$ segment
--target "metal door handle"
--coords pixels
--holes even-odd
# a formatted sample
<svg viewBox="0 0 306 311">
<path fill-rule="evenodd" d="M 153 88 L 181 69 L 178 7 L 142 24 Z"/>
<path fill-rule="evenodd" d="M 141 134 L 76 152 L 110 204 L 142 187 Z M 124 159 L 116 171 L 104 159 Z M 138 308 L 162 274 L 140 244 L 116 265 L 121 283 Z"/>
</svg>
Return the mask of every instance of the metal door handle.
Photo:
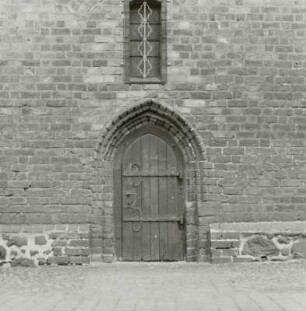
<svg viewBox="0 0 306 311">
<path fill-rule="evenodd" d="M 179 221 L 180 225 L 184 225 L 184 218 L 185 217 L 181 216 L 178 218 L 178 223 Z"/>
</svg>

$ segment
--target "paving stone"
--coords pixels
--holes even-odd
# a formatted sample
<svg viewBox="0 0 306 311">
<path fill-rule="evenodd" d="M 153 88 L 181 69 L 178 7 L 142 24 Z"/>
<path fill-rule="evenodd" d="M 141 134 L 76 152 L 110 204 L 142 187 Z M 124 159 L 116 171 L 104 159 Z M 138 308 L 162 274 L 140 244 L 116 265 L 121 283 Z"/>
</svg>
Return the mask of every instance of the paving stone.
<svg viewBox="0 0 306 311">
<path fill-rule="evenodd" d="M 19 267 L 9 268 L 0 267 L 0 276 L 2 281 L 0 294 L 1 306 L 2 310 L 29 311 L 53 310 L 60 311 L 120 311 L 124 310 L 141 311 L 148 310 L 200 311 L 303 311 L 306 307 L 305 293 L 306 285 L 306 275 L 305 260 L 284 263 L 260 262 L 255 263 L 215 265 L 207 264 L 165 263 L 129 263 L 99 264 L 83 266 L 43 266 L 31 269 Z M 76 256 L 76 260 L 83 257 Z"/>
</svg>

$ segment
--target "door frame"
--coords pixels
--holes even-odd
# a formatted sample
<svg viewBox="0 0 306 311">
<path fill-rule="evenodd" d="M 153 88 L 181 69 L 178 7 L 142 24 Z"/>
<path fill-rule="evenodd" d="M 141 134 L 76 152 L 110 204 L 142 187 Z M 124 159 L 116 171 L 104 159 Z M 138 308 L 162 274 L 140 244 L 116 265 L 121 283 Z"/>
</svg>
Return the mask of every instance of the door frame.
<svg viewBox="0 0 306 311">
<path fill-rule="evenodd" d="M 122 228 L 123 224 L 122 219 L 122 161 L 129 145 L 138 138 L 146 134 L 153 134 L 166 142 L 172 149 L 176 157 L 178 165 L 178 170 L 182 172 L 181 191 L 182 204 L 184 215 L 186 215 L 185 196 L 185 179 L 184 177 L 185 165 L 183 153 L 173 138 L 164 130 L 153 125 L 145 125 L 133 131 L 126 136 L 117 149 L 114 157 L 113 176 L 114 197 L 113 201 L 114 203 L 113 207 L 114 217 L 114 248 L 116 259 L 122 262 L 122 253 L 123 249 L 122 245 Z M 187 249 L 186 248 L 186 221 L 184 227 L 183 250 L 184 248 L 184 260 L 186 260 Z"/>
<path fill-rule="evenodd" d="M 216 212 L 214 212 L 216 204 L 215 198 L 207 195 L 206 180 L 212 176 L 214 164 L 207 155 L 207 151 L 202 137 L 195 127 L 190 123 L 193 119 L 188 113 L 184 114 L 179 108 L 170 106 L 172 102 L 167 103 L 167 99 L 162 103 L 148 99 L 132 99 L 128 104 L 113 109 L 108 117 L 109 121 L 105 125 L 95 146 L 91 168 L 92 176 L 90 183 L 90 188 L 92 192 L 91 231 L 91 253 L 92 259 L 107 262 L 112 262 L 117 260 L 115 251 L 114 216 L 115 209 L 114 202 L 115 193 L 113 175 L 115 162 L 114 158 L 124 139 L 133 132 L 145 126 L 161 129 L 162 133 L 166 133 L 175 142 L 184 158 L 184 194 L 185 200 L 184 204 L 186 216 L 185 222 L 186 262 L 201 261 L 210 261 L 208 228 L 210 223 L 216 221 Z"/>
</svg>

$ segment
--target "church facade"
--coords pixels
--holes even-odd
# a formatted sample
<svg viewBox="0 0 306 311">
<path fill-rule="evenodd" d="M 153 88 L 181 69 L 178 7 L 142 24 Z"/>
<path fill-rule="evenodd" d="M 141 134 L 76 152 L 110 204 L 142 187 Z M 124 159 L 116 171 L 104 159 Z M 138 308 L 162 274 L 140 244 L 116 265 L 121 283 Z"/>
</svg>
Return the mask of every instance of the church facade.
<svg viewBox="0 0 306 311">
<path fill-rule="evenodd" d="M 256 247 L 269 248 L 262 255 L 285 257 L 303 253 L 306 199 L 305 148 L 306 111 L 305 98 L 305 4 L 303 0 L 133 0 L 31 0 L 1 1 L 0 8 L 0 260 L 26 265 L 39 264 L 82 264 L 93 260 L 108 261 L 210 261 L 215 258 L 215 262 L 248 261 L 255 257 Z"/>
</svg>

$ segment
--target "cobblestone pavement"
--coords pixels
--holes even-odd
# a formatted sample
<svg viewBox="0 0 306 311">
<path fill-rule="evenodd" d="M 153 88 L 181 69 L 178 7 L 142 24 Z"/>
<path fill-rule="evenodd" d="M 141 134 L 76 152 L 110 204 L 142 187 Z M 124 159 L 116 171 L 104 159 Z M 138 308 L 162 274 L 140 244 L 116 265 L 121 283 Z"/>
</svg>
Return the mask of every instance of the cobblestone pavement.
<svg viewBox="0 0 306 311">
<path fill-rule="evenodd" d="M 69 266 L 61 267 L 55 266 L 32 268 L 16 268 L 4 267 L 0 268 L 0 311 L 7 311 L 107 311 L 140 311 L 155 310 L 170 311 L 174 310 L 191 311 L 300 311 L 306 310 L 306 261 L 300 261 L 280 263 L 266 262 L 220 265 L 180 263 L 130 263 L 96 264 L 89 266 Z"/>
</svg>

